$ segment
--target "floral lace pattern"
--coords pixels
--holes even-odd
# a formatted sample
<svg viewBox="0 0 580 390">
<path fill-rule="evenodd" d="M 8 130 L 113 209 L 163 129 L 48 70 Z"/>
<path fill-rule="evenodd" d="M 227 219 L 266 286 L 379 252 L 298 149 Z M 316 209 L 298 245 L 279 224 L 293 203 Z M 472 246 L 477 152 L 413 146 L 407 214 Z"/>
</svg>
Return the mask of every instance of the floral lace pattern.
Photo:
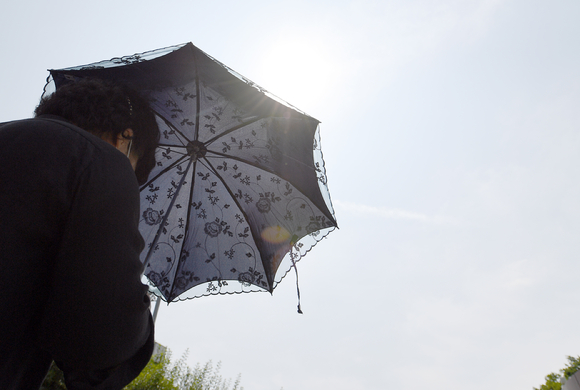
<svg viewBox="0 0 580 390">
<path fill-rule="evenodd" d="M 145 276 L 156 286 L 167 301 L 211 294 L 263 290 L 271 292 L 293 264 L 336 225 L 328 194 L 324 165 L 319 145 L 318 121 L 266 96 L 263 89 L 238 77 L 233 71 L 212 59 L 190 44 L 162 50 L 169 53 L 162 57 L 153 52 L 119 58 L 75 69 L 82 73 L 99 72 L 99 67 L 139 66 L 138 71 L 144 73 L 149 64 L 172 55 L 191 56 L 188 73 L 176 82 L 156 83 L 140 90 L 149 95 L 161 132 L 161 141 L 156 153 L 157 164 L 149 176 L 149 180 L 141 189 L 141 210 L 140 231 L 147 244 L 141 259 L 146 263 Z"/>
</svg>

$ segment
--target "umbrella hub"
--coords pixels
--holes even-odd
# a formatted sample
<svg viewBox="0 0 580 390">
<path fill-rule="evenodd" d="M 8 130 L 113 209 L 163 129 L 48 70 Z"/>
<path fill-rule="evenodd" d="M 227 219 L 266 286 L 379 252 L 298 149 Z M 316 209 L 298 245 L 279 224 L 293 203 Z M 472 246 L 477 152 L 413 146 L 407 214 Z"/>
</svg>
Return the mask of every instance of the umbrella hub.
<svg viewBox="0 0 580 390">
<path fill-rule="evenodd" d="M 206 146 L 201 142 L 197 140 L 193 140 L 195 141 L 190 141 L 186 147 L 187 152 L 191 157 L 194 162 L 200 158 L 203 158 L 206 154 L 207 150 Z"/>
</svg>

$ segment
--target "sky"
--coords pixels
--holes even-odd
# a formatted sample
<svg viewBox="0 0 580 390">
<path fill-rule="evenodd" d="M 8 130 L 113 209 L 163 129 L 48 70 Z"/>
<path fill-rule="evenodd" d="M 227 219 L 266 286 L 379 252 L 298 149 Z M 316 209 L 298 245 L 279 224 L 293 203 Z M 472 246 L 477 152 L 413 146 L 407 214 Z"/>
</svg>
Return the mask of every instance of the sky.
<svg viewBox="0 0 580 390">
<path fill-rule="evenodd" d="M 303 315 L 296 313 L 296 284 L 291 274 L 273 292 L 207 297 L 161 306 L 156 326 L 157 341 L 171 349 L 177 359 L 187 350 L 189 364 L 221 361 L 221 375 L 234 379 L 240 373 L 245 390 L 367 390 L 530 389 L 541 386 L 545 375 L 564 367 L 567 355 L 580 356 L 580 284 L 580 108 L 580 2 L 573 0 L 370 0 L 218 1 L 113 1 L 87 2 L 22 0 L 4 5 L 0 44 L 3 55 L 0 65 L 0 122 L 29 117 L 39 100 L 49 69 L 80 65 L 191 41 L 196 46 L 258 84 L 321 121 L 321 135 L 330 191 L 340 228 L 323 240 L 298 264 Z"/>
</svg>

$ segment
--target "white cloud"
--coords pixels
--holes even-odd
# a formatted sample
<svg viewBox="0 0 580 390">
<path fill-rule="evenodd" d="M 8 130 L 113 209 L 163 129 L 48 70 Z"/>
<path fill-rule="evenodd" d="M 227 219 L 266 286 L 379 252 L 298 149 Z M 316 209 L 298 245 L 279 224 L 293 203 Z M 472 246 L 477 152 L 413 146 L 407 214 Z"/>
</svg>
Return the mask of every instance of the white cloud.
<svg viewBox="0 0 580 390">
<path fill-rule="evenodd" d="M 361 215 L 367 215 L 376 216 L 381 218 L 394 219 L 401 219 L 412 220 L 421 222 L 440 223 L 450 223 L 457 222 L 446 216 L 431 216 L 421 213 L 398 209 L 397 208 L 391 209 L 384 207 L 378 207 L 337 200 L 333 200 L 333 206 L 340 212 L 355 213 Z"/>
</svg>

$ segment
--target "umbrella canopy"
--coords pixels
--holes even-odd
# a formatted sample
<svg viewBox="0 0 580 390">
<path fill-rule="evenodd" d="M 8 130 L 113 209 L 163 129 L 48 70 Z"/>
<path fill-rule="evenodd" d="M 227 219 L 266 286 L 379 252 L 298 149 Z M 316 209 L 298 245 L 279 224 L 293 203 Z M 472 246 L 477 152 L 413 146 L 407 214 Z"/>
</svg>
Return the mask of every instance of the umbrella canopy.
<svg viewBox="0 0 580 390">
<path fill-rule="evenodd" d="M 337 226 L 328 192 L 318 133 L 319 121 L 291 107 L 189 43 L 83 66 L 49 71 L 56 88 L 80 78 L 96 78 L 121 82 L 138 90 L 149 99 L 161 131 L 160 145 L 156 153 L 157 164 L 141 189 L 141 213 L 140 230 L 147 245 L 142 255 L 146 276 L 168 302 L 211 294 L 253 291 L 272 291 L 293 265 L 320 240 Z"/>
</svg>

